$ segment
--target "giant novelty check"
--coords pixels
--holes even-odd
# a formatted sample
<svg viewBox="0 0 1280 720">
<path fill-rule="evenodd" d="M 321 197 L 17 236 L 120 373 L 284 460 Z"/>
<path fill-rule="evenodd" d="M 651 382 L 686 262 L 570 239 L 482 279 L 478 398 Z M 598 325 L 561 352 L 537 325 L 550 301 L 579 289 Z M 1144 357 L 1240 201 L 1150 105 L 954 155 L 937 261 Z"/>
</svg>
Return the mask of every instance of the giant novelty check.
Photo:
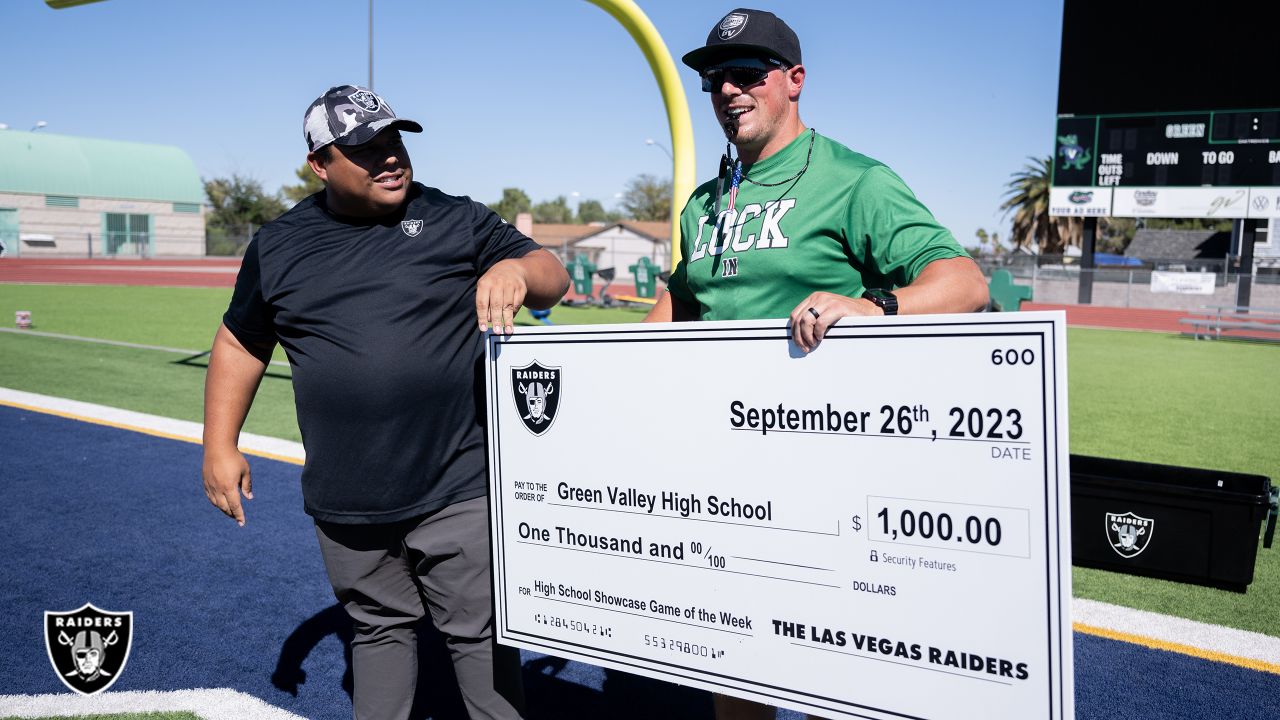
<svg viewBox="0 0 1280 720">
<path fill-rule="evenodd" d="M 491 336 L 486 350 L 497 639 L 507 644 L 835 718 L 1072 718 L 1073 711 L 1064 314 L 1056 312 L 885 318 L 846 321 L 832 329 L 817 351 L 806 355 L 789 342 L 784 322 L 768 321 L 521 329 L 511 337 Z"/>
</svg>

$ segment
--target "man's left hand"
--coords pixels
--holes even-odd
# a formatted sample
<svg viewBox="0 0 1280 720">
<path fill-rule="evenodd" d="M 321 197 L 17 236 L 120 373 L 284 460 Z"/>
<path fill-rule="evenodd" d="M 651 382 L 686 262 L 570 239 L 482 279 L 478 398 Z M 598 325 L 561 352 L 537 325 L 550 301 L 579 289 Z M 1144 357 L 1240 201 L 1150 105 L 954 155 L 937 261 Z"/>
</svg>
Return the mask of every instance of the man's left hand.
<svg viewBox="0 0 1280 720">
<path fill-rule="evenodd" d="M 854 298 L 826 292 L 814 292 L 802 301 L 790 314 L 790 325 L 794 341 L 806 353 L 811 352 L 818 346 L 828 329 L 843 317 L 883 315 L 883 311 L 875 304 L 865 299 Z"/>
<path fill-rule="evenodd" d="M 482 333 L 492 327 L 494 333 L 511 335 L 514 331 L 514 317 L 524 302 L 527 291 L 527 280 L 524 266 L 516 259 L 508 259 L 495 263 L 477 282 L 476 309 L 479 328 Z"/>
</svg>

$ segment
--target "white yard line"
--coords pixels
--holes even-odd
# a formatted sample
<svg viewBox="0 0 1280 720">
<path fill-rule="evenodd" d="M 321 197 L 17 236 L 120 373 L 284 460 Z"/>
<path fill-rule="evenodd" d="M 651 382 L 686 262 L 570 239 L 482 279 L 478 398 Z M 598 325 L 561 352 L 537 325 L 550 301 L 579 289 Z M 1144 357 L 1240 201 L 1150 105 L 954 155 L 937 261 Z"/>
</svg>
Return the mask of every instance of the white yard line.
<svg viewBox="0 0 1280 720">
<path fill-rule="evenodd" d="M 195 356 L 207 354 L 209 350 L 202 350 L 175 348 L 88 337 L 13 328 L 0 328 L 0 332 L 48 338 L 83 342 L 135 349 L 151 350 L 191 356 L 193 360 Z M 270 365 L 284 367 L 289 367 L 288 363 L 283 361 L 270 361 Z"/>
<path fill-rule="evenodd" d="M 134 431 L 197 443 L 201 443 L 203 428 L 201 423 L 168 418 L 99 405 L 0 387 L 0 403 Z M 250 433 L 242 433 L 239 442 L 241 451 L 300 464 L 304 461 L 305 455 L 301 443 Z"/>
<path fill-rule="evenodd" d="M 1217 658 L 1229 663 L 1231 658 L 1250 660 L 1275 667 L 1274 672 L 1280 672 L 1280 638 L 1249 631 L 1234 629 L 1146 611 L 1131 609 L 1091 600 L 1075 598 L 1072 602 L 1073 621 L 1091 627 L 1161 643 L 1187 646 L 1225 657 Z"/>
<path fill-rule="evenodd" d="M 167 711 L 194 713 L 204 720 L 305 720 L 305 718 L 272 706 L 257 698 L 231 689 L 220 688 L 167 691 L 104 692 L 96 695 L 84 696 L 69 693 L 38 695 L 0 695 L 0 714 L 25 718 Z"/>
</svg>

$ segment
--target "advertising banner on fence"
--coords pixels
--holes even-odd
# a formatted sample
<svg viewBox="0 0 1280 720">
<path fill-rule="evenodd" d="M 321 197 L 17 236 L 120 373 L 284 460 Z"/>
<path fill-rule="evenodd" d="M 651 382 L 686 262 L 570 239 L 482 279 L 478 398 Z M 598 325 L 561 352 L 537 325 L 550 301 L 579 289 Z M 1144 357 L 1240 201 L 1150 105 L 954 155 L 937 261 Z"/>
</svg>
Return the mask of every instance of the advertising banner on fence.
<svg viewBox="0 0 1280 720">
<path fill-rule="evenodd" d="M 1215 289 L 1216 276 L 1214 273 L 1200 272 L 1152 271 L 1150 285 L 1152 293 L 1168 293 L 1212 295 Z"/>
<path fill-rule="evenodd" d="M 489 336 L 486 364 L 497 640 L 511 645 L 834 718 L 1072 718 L 1073 707 L 1064 314 L 1031 312 L 847 320 L 833 328 L 817 351 L 806 355 L 790 342 L 784 321 L 520 328 L 515 336 Z"/>
</svg>

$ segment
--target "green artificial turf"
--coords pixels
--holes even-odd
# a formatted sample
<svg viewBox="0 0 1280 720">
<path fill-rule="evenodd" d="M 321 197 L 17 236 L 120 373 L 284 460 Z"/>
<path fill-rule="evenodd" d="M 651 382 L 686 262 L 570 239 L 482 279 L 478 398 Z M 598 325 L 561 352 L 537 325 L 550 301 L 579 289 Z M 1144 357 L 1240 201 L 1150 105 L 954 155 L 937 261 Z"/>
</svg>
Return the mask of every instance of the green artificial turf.
<svg viewBox="0 0 1280 720">
<path fill-rule="evenodd" d="M 1262 474 L 1280 480 L 1280 344 L 1197 340 L 1163 333 L 1073 329 L 1068 331 L 1068 360 L 1071 449 L 1072 453 Z"/>
<path fill-rule="evenodd" d="M 561 325 L 628 323 L 642 321 L 649 308 L 625 308 L 621 307 L 605 308 L 601 307 L 565 306 L 561 305 L 553 308 L 549 319 L 555 324 Z M 539 326 L 543 324 L 532 319 L 527 310 L 522 309 L 516 319 L 516 325 Z"/>
<path fill-rule="evenodd" d="M 205 357 L 186 364 L 176 363 L 183 355 L 11 333 L 0 333 L 0 386 L 185 420 L 202 421 Z M 30 310 L 35 331 L 174 348 L 207 349 L 231 295 L 230 289 L 0 284 L 0 320 L 13 317 L 14 310 Z M 300 440 L 288 367 L 270 366 L 243 430 L 296 441 Z M 556 306 L 550 318 L 558 324 L 590 324 L 639 322 L 647 309 Z M 520 325 L 541 326 L 523 309 L 515 321 Z M 285 359 L 277 347 L 276 360 Z"/>
<path fill-rule="evenodd" d="M 174 362 L 182 356 L 162 352 L 83 343 L 35 336 L 26 337 L 5 333 L 0 336 L 0 386 L 183 420 L 202 422 L 205 367 L 199 364 L 181 364 Z M 244 428 L 248 432 L 300 441 L 294 408 L 292 387 L 287 368 L 271 366 L 262 382 Z"/>
<path fill-rule="evenodd" d="M 1280 482 L 1280 345 L 1219 341 L 1198 341 L 1169 334 L 1072 328 L 1068 333 L 1068 398 L 1071 453 L 1261 474 Z M 0 333 L 0 386 L 188 420 L 201 420 L 204 371 L 199 366 L 175 364 L 173 354 Z M 113 287 L 0 285 L 0 319 L 10 318 L 15 309 L 32 310 L 39 330 L 172 347 L 207 348 L 231 290 Z M 1280 549 L 1259 549 L 1254 584 L 1243 594 L 1083 568 L 1073 569 L 1073 593 L 1083 597 L 1280 636 Z M 287 368 L 272 367 L 260 390 L 245 431 L 299 440 Z M 645 309 L 570 307 L 555 307 L 551 317 L 558 325 L 639 322 Z M 537 324 L 523 310 L 517 324 Z"/>
<path fill-rule="evenodd" d="M 67 286 L 0 283 L 0 326 L 13 327 L 14 312 L 24 310 L 32 313 L 32 330 L 157 346 L 201 350 L 209 348 L 232 293 L 231 288 L 171 288 L 115 286 Z M 647 308 L 556 306 L 549 317 L 553 324 L 599 324 L 639 322 L 647 312 Z M 523 308 L 516 318 L 516 324 L 524 326 L 542 326 Z"/>
<path fill-rule="evenodd" d="M 14 327 L 14 311 L 24 310 L 32 312 L 32 330 L 152 345 L 201 350 L 209 348 L 231 295 L 231 288 L 184 288 L 0 284 L 0 322 L 6 327 Z"/>
</svg>

